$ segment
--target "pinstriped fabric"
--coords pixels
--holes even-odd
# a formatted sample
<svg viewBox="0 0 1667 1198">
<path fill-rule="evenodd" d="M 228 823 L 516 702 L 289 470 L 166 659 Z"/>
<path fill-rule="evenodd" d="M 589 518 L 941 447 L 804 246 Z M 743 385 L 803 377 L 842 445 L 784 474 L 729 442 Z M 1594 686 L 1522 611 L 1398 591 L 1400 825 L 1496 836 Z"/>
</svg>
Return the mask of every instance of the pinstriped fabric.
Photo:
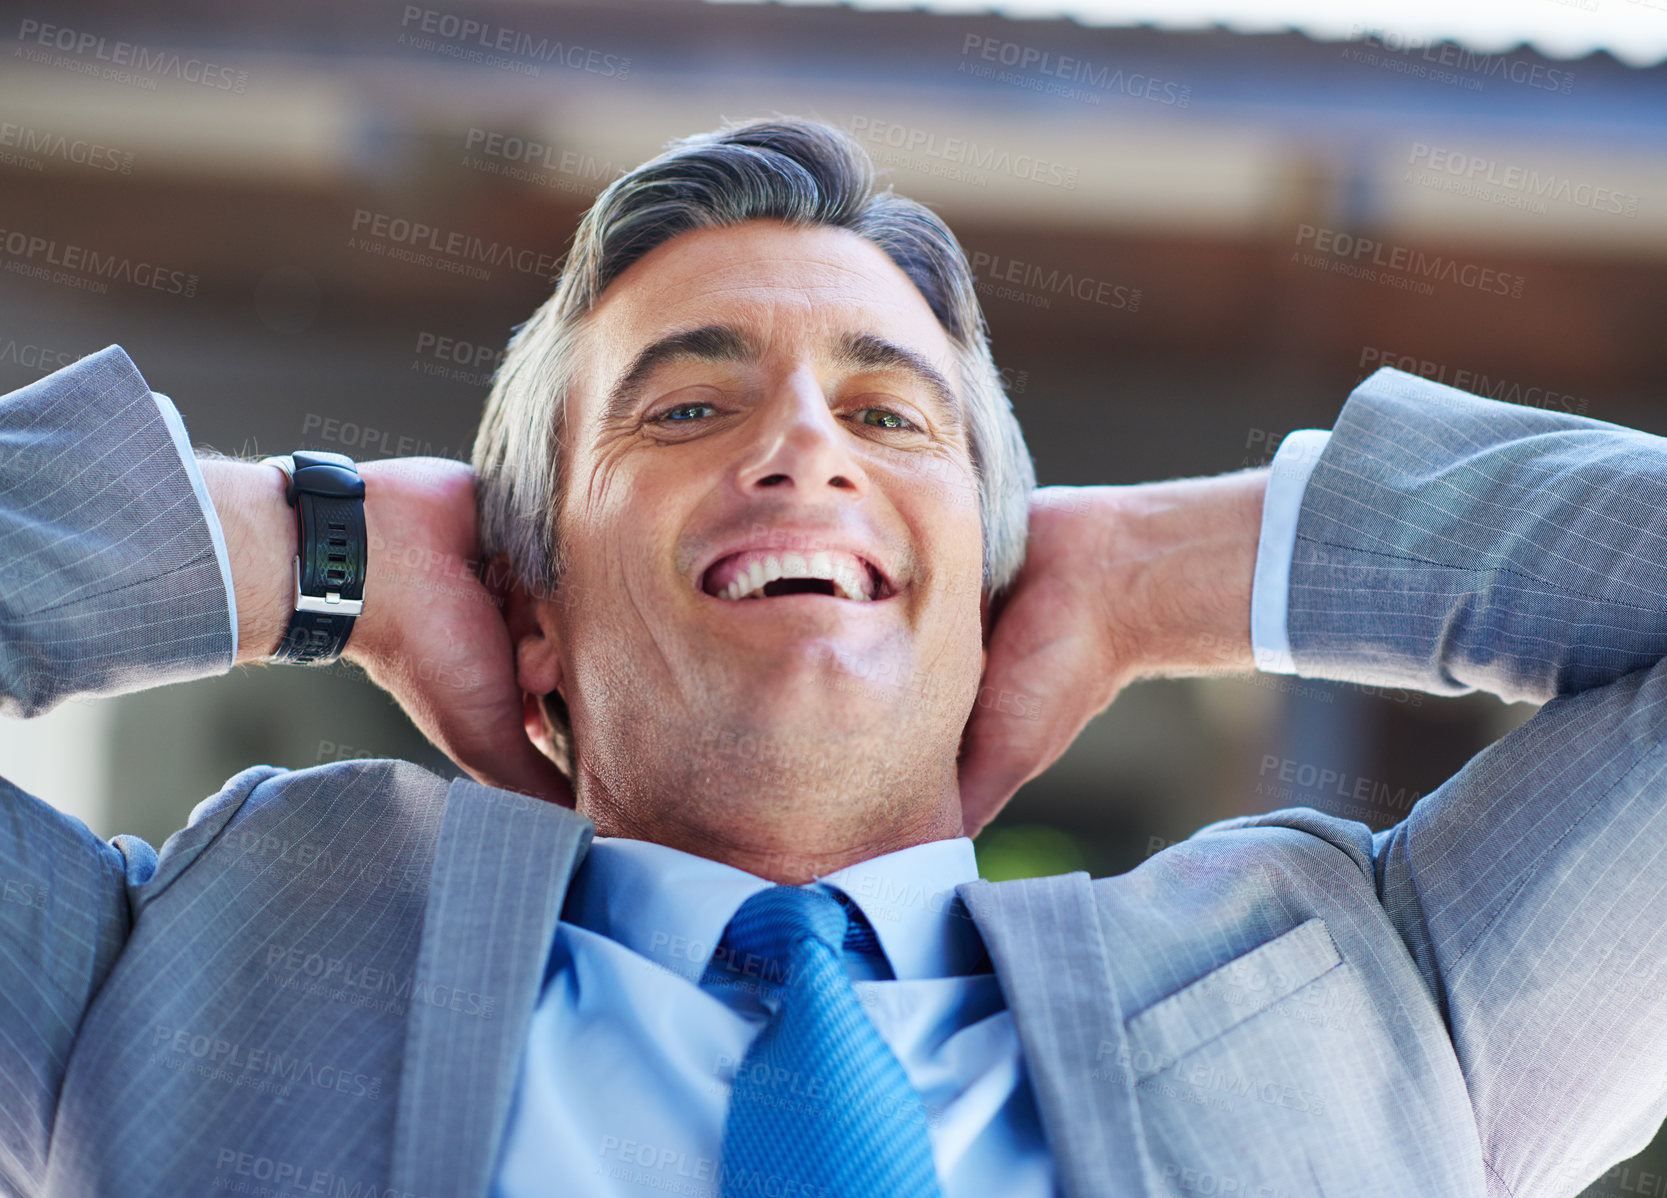
<svg viewBox="0 0 1667 1198">
<path fill-rule="evenodd" d="M 1148 1142 L 1166 1193 L 1206 1175 L 1219 1192 L 1355 1195 L 1477 1196 L 1486 1192 L 1485 1171 L 1465 1081 L 1437 1007 L 1376 893 L 1372 839 L 1366 826 L 1304 808 L 1214 824 L 1121 877 L 1095 883 L 1112 960 L 1130 965 L 1115 971 L 1129 1016 L 1129 1052 L 1123 1066 L 1134 1071 Z M 1315 920 L 1320 921 L 1340 963 L 1315 975 Z"/>
<path fill-rule="evenodd" d="M 1648 1143 L 1667 1111 L 1667 829 L 1667 664 L 1548 704 L 1537 717 L 1480 756 L 1379 840 L 1386 902 L 1412 947 L 1436 975 L 1498 1193 L 1522 1196 L 1569 1194 Z"/>
<path fill-rule="evenodd" d="M 244 790 L 238 810 L 195 861 L 147 896 L 119 964 L 87 1015 L 64 1087 L 49 1172 L 48 1192 L 70 1194 L 159 1194 L 212 1191 L 238 1177 L 238 1162 L 264 1161 L 263 1171 L 353 1185 L 387 1177 L 408 1013 L 430 997 L 417 987 L 415 966 L 428 876 L 445 804 L 446 782 L 411 765 L 389 762 L 357 762 L 267 777 Z"/>
<path fill-rule="evenodd" d="M 1289 591 L 1289 633 L 1298 672 L 1451 693 L 1478 688 L 1512 699 L 1540 700 L 1602 684 L 1659 660 L 1667 651 L 1667 468 L 1662 439 L 1594 420 L 1486 400 L 1385 368 L 1360 385 L 1346 404 L 1305 492 Z"/>
<path fill-rule="evenodd" d="M 224 584 L 207 524 L 156 401 L 126 354 L 114 346 L 0 400 L 0 510 L 7 514 L 0 530 L 0 715 L 37 715 L 73 692 L 109 694 L 221 672 L 231 665 L 231 638 Z"/>
<path fill-rule="evenodd" d="M 1667 649 L 1667 441 L 1595 421 L 1484 400 L 1390 371 L 1380 371 L 1354 392 L 1309 483 L 1292 571 L 1290 636 L 1301 673 L 1450 691 L 1476 686 L 1510 697 L 1557 698 L 1376 839 L 1377 876 L 1383 903 L 1449 1027 L 1470 1093 L 1493 1192 L 1516 1196 L 1570 1193 L 1648 1142 L 1667 1108 L 1667 749 L 1667 675 L 1658 663 Z"/>
<path fill-rule="evenodd" d="M 38 1187 L 45 1171 L 47 1142 L 64 1073 L 84 1009 L 114 964 L 128 929 L 121 853 L 101 842 L 83 825 L 0 779 L 0 933 L 0 1193 L 27 1193 Z"/>
<path fill-rule="evenodd" d="M 210 1193 L 262 1185 L 357 1195 L 385 1192 L 395 1172 L 435 1196 L 482 1190 L 546 943 L 588 822 L 569 813 L 392 762 L 352 762 L 292 773 L 257 766 L 229 781 L 158 854 L 129 837 L 107 846 L 36 799 L 0 785 L 0 879 L 21 902 L 0 903 L 0 1191 L 73 1195 Z M 0 546 L 10 567 L 0 587 L 0 701 L 11 714 L 35 714 L 72 692 L 111 692 L 225 669 L 231 644 L 226 595 L 206 522 L 156 401 L 120 350 L 110 349 L 0 402 Z M 402 1089 L 406 1060 L 432 1084 Z"/>
<path fill-rule="evenodd" d="M 225 670 L 231 654 L 224 589 L 208 529 L 156 402 L 124 353 L 113 347 L 0 400 L 0 691 L 0 715 L 36 715 L 75 692 L 109 692 Z M 0 1188 L 27 1193 L 41 1185 L 59 1088 L 86 1005 L 103 984 L 129 932 L 128 885 L 143 881 L 152 866 L 148 851 L 134 846 L 136 859 L 95 837 L 80 823 L 0 780 L 0 1000 Z"/>
<path fill-rule="evenodd" d="M 509 1110 L 516 1070 L 563 897 L 592 834 L 590 822 L 544 802 L 459 780 L 452 784 L 429 892 L 416 978 L 429 999 L 413 1009 L 405 1047 L 392 1175 L 395 1190 L 435 1196 L 483 1194 L 488 1186 Z M 464 1018 L 472 992 L 492 1001 L 479 1018 Z"/>
<path fill-rule="evenodd" d="M 1029 1074 L 1063 1191 L 1071 1198 L 1147 1194 L 1150 1164 L 1129 1078 L 1105 1065 L 1118 1059 L 1125 1041 L 1119 1002 L 1087 874 L 1073 874 L 999 884 L 971 883 L 957 888 L 984 939 L 1013 1012 Z"/>
</svg>

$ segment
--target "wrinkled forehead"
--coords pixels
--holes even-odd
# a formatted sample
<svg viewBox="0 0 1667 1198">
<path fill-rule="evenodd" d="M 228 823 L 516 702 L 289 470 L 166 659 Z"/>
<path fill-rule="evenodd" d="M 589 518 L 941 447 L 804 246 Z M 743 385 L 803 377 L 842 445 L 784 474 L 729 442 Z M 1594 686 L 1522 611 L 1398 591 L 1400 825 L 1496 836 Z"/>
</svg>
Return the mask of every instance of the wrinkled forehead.
<svg viewBox="0 0 1667 1198">
<path fill-rule="evenodd" d="M 739 225 L 690 231 L 663 243 L 624 271 L 606 290 L 586 320 L 579 353 L 581 391 L 594 399 L 614 386 L 643 349 L 677 331 L 708 326 L 734 327 L 765 355 L 832 362 L 856 337 L 877 337 L 920 357 L 949 379 L 956 378 L 954 345 L 914 283 L 879 247 L 849 230 L 827 227 L 795 228 L 774 221 L 752 221 Z"/>
</svg>

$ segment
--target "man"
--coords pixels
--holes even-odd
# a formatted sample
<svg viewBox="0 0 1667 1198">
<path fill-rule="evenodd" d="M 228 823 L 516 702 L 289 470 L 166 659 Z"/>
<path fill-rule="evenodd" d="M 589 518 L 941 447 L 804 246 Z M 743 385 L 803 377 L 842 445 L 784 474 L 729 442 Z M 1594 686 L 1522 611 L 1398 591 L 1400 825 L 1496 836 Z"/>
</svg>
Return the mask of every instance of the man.
<svg viewBox="0 0 1667 1198">
<path fill-rule="evenodd" d="M 1295 434 L 1269 471 L 1137 487 L 1038 491 L 991 365 L 964 257 L 930 212 L 872 189 L 861 150 L 825 126 L 774 120 L 689 139 L 612 185 L 585 219 L 555 297 L 519 332 L 490 400 L 471 471 L 431 459 L 363 465 L 364 608 L 350 626 L 353 482 L 334 472 L 299 539 L 285 478 L 316 467 L 193 460 L 180 418 L 114 347 L 0 402 L 0 546 L 18 564 L 0 595 L 0 693 L 9 713 L 213 672 L 322 640 L 360 662 L 479 783 L 383 761 L 240 773 L 162 847 L 96 837 L 32 797 L 3 788 L 0 864 L 20 901 L 0 903 L 0 1180 L 18 1193 L 632 1194 L 1563 1194 L 1646 1143 L 1667 1110 L 1662 858 L 1663 442 L 1607 424 L 1489 402 L 1386 371 L 1356 390 L 1332 433 Z M 1303 809 L 1216 824 L 1123 876 L 978 883 L 968 839 L 1132 678 L 1252 666 L 1551 702 L 1385 833 Z M 1040 721 L 975 701 L 980 685 L 1045 700 Z M 506 563 L 503 615 L 471 562 Z"/>
</svg>

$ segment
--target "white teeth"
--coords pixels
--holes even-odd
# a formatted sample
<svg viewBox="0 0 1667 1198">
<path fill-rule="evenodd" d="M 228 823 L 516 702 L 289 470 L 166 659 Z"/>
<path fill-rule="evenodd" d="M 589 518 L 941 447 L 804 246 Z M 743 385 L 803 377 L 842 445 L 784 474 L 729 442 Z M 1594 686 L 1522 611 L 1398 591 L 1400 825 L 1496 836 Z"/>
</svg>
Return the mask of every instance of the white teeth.
<svg viewBox="0 0 1667 1198">
<path fill-rule="evenodd" d="M 816 578 L 831 581 L 838 596 L 855 601 L 869 602 L 867 569 L 861 563 L 843 555 L 837 556 L 830 551 L 820 550 L 811 553 L 809 561 L 800 553 L 768 554 L 756 558 L 721 591 L 719 597 L 731 601 L 761 598 L 767 583 L 783 578 Z"/>
<path fill-rule="evenodd" d="M 842 566 L 836 569 L 833 578 L 837 588 L 845 598 L 860 601 L 867 601 L 868 597 L 860 581 L 848 567 Z"/>
</svg>

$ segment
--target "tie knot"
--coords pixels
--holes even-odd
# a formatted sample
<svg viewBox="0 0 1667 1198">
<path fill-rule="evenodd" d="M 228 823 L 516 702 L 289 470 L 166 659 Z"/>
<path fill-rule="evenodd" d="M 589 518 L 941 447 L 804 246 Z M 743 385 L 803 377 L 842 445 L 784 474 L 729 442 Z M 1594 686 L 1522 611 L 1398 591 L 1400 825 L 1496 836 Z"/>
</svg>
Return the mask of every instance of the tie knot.
<svg viewBox="0 0 1667 1198">
<path fill-rule="evenodd" d="M 726 928 L 720 953 L 728 971 L 780 984 L 790 981 L 800 945 L 813 939 L 828 947 L 837 958 L 842 949 L 849 920 L 844 907 L 826 891 L 779 885 L 753 895 L 743 903 Z"/>
</svg>

